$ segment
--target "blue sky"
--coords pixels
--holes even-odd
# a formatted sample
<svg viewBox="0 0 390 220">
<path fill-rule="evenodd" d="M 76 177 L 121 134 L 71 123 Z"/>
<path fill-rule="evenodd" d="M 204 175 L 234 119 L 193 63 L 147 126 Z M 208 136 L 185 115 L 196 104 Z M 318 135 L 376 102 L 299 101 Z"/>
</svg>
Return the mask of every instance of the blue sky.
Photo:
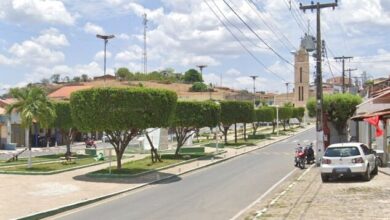
<svg viewBox="0 0 390 220">
<path fill-rule="evenodd" d="M 258 89 L 273 92 L 285 92 L 284 82 L 293 82 L 292 67 L 277 56 L 241 22 L 222 0 L 47 0 L 0 0 L 0 89 L 24 85 L 30 82 L 37 82 L 55 73 L 70 77 L 86 74 L 92 77 L 103 74 L 103 42 L 95 37 L 97 33 L 115 34 L 116 38 L 109 42 L 107 62 L 108 73 L 113 73 L 115 68 L 127 67 L 132 71 L 142 71 L 142 14 L 147 13 L 149 18 L 148 37 L 149 70 L 161 70 L 171 67 L 180 73 L 199 64 L 208 64 L 203 73 L 206 81 L 218 85 L 222 75 L 222 85 L 242 89 L 251 89 L 252 81 L 248 76 L 259 75 L 257 82 Z M 322 11 L 322 31 L 328 50 L 329 61 L 323 65 L 324 79 L 340 75 L 341 65 L 333 60 L 332 56 L 355 56 L 353 60 L 347 63 L 347 68 L 359 68 L 352 75 L 359 76 L 365 70 L 371 77 L 388 77 L 390 64 L 390 1 L 386 0 L 341 0 L 336 10 L 328 9 Z M 314 14 L 309 11 L 304 14 L 298 10 L 298 0 L 225 0 L 248 23 L 258 36 L 286 60 L 293 62 L 291 52 L 297 48 L 310 19 L 311 34 L 315 26 Z M 250 56 L 211 11 L 206 2 L 219 16 L 248 50 L 267 67 L 268 71 Z M 304 4 L 310 3 L 304 0 Z"/>
</svg>

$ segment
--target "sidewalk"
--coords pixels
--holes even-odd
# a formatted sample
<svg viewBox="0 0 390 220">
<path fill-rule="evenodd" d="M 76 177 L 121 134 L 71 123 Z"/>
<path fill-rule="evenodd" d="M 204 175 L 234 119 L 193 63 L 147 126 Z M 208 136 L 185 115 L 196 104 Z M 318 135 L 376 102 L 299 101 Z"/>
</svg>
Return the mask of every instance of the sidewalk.
<svg viewBox="0 0 390 220">
<path fill-rule="evenodd" d="M 265 219 L 269 220 L 278 219 L 325 219 L 390 219 L 390 176 L 380 173 L 372 178 L 369 182 L 362 181 L 358 178 L 337 180 L 327 183 L 322 183 L 319 168 L 313 166 L 310 170 L 304 171 L 299 170 L 303 176 L 299 179 L 289 183 L 289 185 L 279 189 L 273 196 L 274 197 L 257 204 L 249 211 L 243 215 L 240 219 Z M 390 170 L 388 167 L 384 170 Z"/>
<path fill-rule="evenodd" d="M 34 213 L 40 212 L 72 204 L 95 199 L 110 194 L 129 191 L 149 184 L 168 177 L 179 175 L 226 160 L 227 158 L 231 158 L 265 146 L 289 137 L 286 135 L 261 142 L 257 147 L 245 147 L 238 149 L 225 148 L 226 153 L 220 155 L 214 159 L 199 160 L 163 170 L 132 178 L 90 178 L 85 176 L 85 174 L 91 172 L 107 167 L 109 164 L 104 164 L 53 175 L 43 176 L 17 175 L 10 175 L 0 174 L 1 182 L 0 193 L 3 199 L 0 202 L 0 219 L 7 219 L 30 215 Z M 140 159 L 149 155 L 142 154 L 127 160 L 127 161 Z M 207 151 L 214 151 L 216 148 L 208 148 Z M 299 130 L 302 131 L 306 130 L 312 127 L 312 126 Z"/>
</svg>

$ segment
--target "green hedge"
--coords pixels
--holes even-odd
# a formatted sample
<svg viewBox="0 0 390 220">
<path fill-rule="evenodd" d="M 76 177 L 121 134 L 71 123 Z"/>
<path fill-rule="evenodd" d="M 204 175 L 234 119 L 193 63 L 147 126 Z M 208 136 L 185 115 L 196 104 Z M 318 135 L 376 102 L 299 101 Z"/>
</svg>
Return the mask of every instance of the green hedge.
<svg viewBox="0 0 390 220">
<path fill-rule="evenodd" d="M 182 154 L 204 154 L 205 152 L 205 147 L 184 147 L 180 149 L 179 153 Z"/>
</svg>

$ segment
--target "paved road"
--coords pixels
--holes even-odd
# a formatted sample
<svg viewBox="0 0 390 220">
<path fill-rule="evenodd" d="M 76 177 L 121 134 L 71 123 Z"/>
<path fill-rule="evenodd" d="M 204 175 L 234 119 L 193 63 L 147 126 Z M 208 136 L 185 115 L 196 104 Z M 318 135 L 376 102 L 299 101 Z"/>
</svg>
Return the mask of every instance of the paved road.
<svg viewBox="0 0 390 220">
<path fill-rule="evenodd" d="M 293 162 L 293 152 L 297 143 L 308 144 L 315 139 L 315 130 L 311 129 L 298 135 L 260 150 L 255 151 L 228 161 L 176 179 L 172 179 L 134 192 L 119 198 L 89 207 L 80 209 L 65 215 L 54 217 L 61 219 L 156 219 L 162 220 L 183 219 L 225 220 L 231 218 L 263 194 L 271 187 L 294 169 Z"/>
</svg>

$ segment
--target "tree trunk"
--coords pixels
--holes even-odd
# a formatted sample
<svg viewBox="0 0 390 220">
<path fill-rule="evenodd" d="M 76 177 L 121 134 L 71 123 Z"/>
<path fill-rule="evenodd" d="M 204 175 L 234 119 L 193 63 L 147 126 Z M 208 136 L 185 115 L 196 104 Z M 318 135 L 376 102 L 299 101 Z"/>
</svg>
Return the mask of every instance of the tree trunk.
<svg viewBox="0 0 390 220">
<path fill-rule="evenodd" d="M 253 130 L 253 136 L 255 136 L 257 132 L 258 127 L 257 122 L 253 122 L 252 124 Z"/>
<path fill-rule="evenodd" d="M 225 127 L 227 126 L 222 126 L 222 129 L 220 125 L 219 124 L 219 128 L 221 132 L 222 132 L 224 136 L 224 141 L 226 145 L 227 143 L 227 137 L 228 131 L 230 126 Z"/>
<path fill-rule="evenodd" d="M 247 141 L 246 134 L 246 123 L 244 123 L 244 141 L 246 142 Z"/>
<path fill-rule="evenodd" d="M 286 120 L 283 120 L 283 130 L 286 131 Z"/>
<path fill-rule="evenodd" d="M 237 123 L 234 123 L 235 137 L 235 143 L 237 143 Z"/>
<path fill-rule="evenodd" d="M 117 168 L 118 170 L 122 168 L 121 160 L 122 158 L 122 154 L 121 154 L 116 150 L 117 164 Z"/>
<path fill-rule="evenodd" d="M 65 138 L 66 144 L 66 151 L 65 156 L 71 156 L 71 144 L 73 140 L 73 130 L 71 127 L 68 132 L 65 131 L 61 132 Z"/>
<path fill-rule="evenodd" d="M 27 147 L 29 152 L 28 163 L 28 168 L 31 168 L 32 167 L 32 163 L 31 146 L 29 143 L 29 127 L 28 125 L 25 129 L 25 147 Z"/>
<path fill-rule="evenodd" d="M 146 136 L 149 143 L 151 147 L 151 151 L 152 163 L 156 162 L 159 161 L 157 162 L 162 162 L 161 158 L 158 153 L 156 148 L 154 146 L 152 141 L 149 136 L 147 132 L 145 130 L 145 136 Z"/>
<path fill-rule="evenodd" d="M 276 124 L 277 123 L 273 122 L 272 123 L 273 128 L 272 133 L 275 133 Z"/>
</svg>

